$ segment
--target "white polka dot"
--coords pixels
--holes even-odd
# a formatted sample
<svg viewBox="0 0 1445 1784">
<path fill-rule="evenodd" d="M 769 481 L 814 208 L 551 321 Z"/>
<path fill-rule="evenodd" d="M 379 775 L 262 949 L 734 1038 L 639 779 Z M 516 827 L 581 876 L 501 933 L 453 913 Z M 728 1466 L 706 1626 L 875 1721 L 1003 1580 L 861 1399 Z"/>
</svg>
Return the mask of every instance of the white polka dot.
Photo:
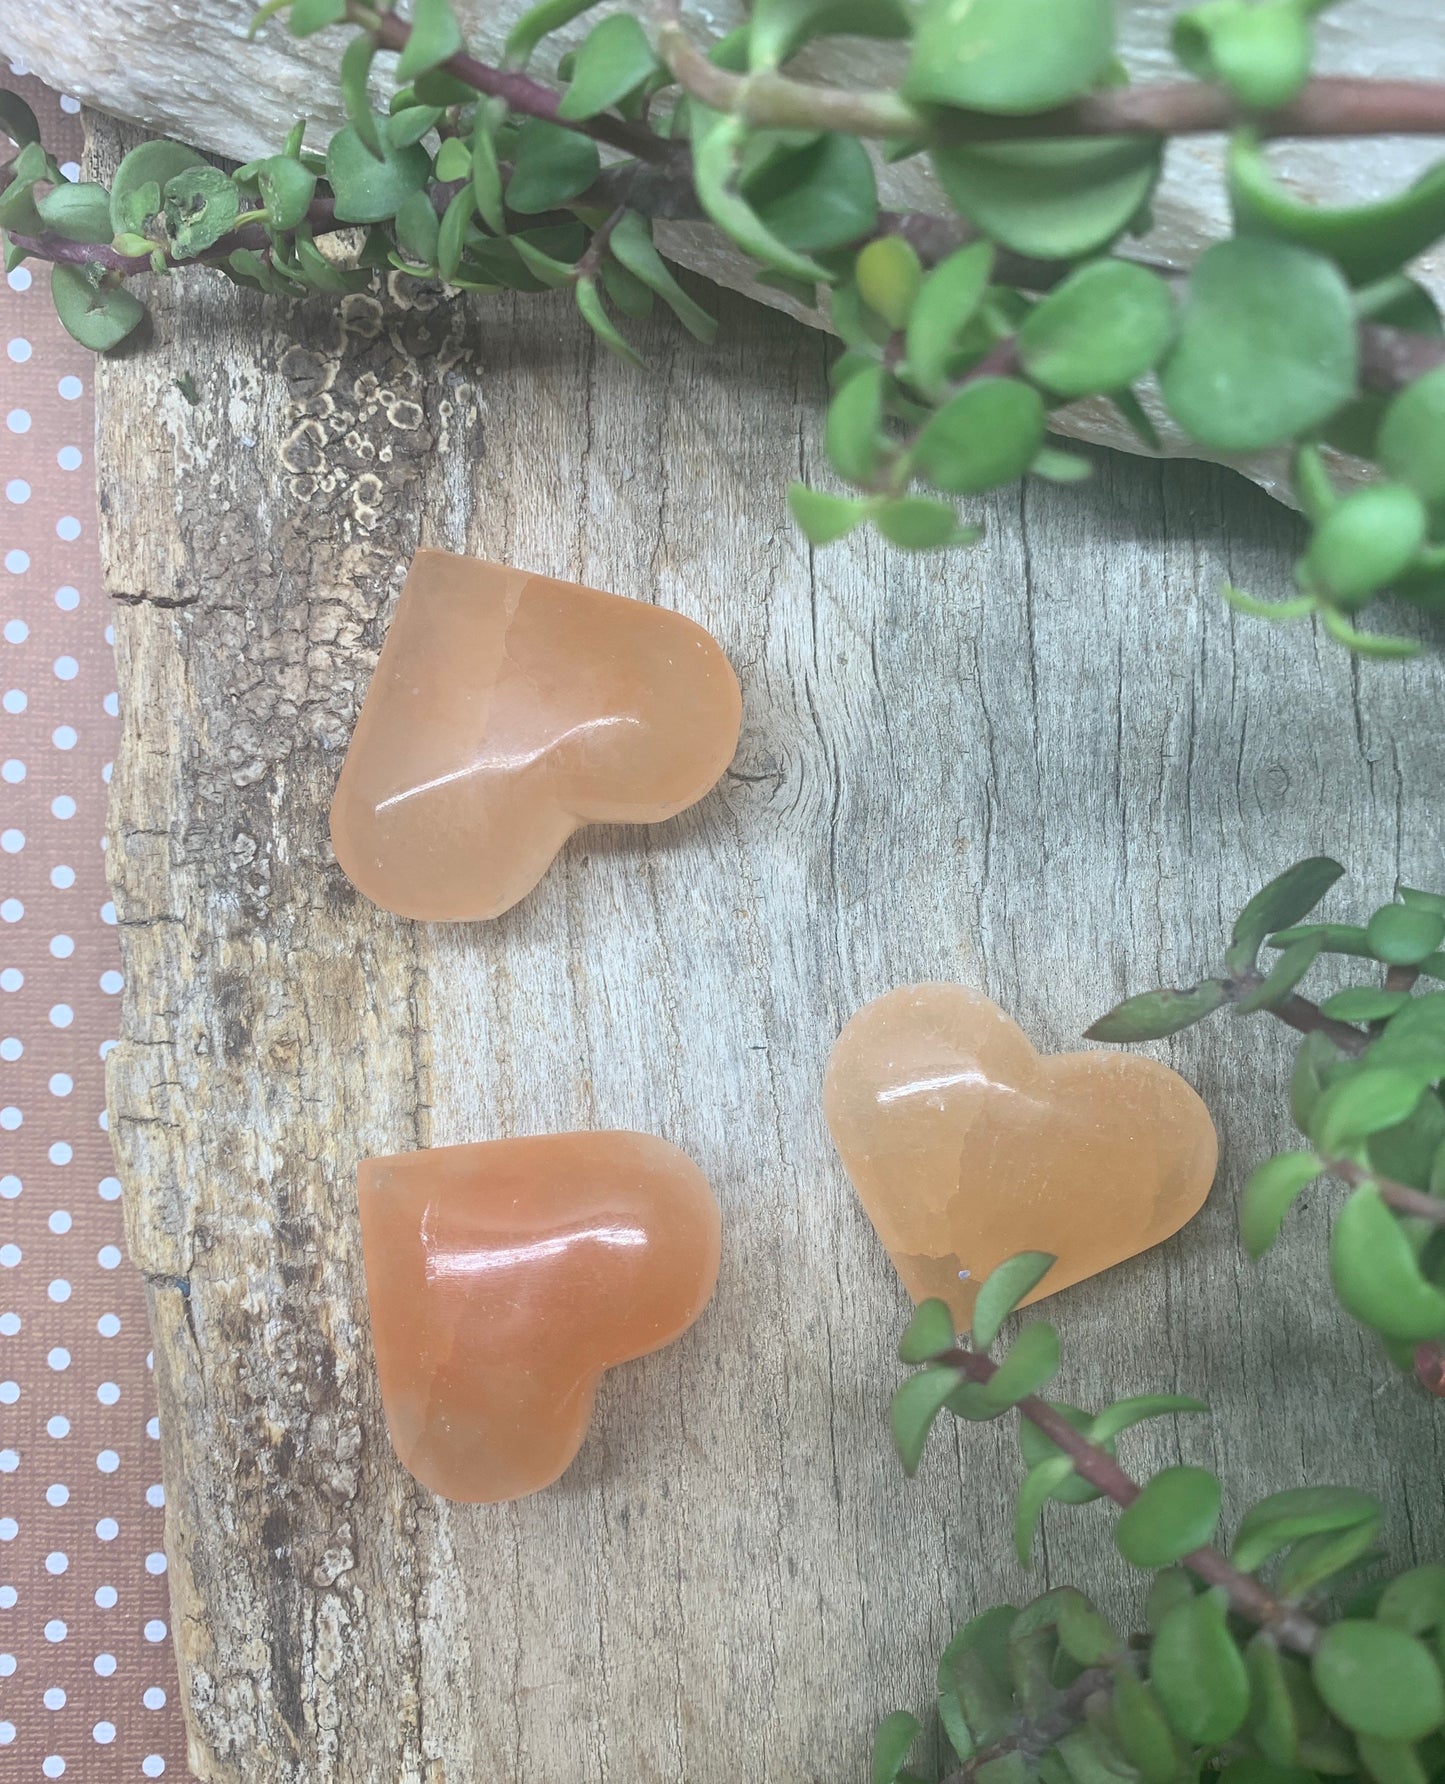
<svg viewBox="0 0 1445 1784">
<path fill-rule="evenodd" d="M 27 411 L 18 408 L 10 411 L 7 416 L 7 426 L 10 431 L 19 434 L 28 432 L 31 425 L 31 418 Z"/>
<path fill-rule="evenodd" d="M 51 809 L 53 816 L 63 821 L 74 817 L 77 808 L 75 800 L 67 795 L 60 795 L 52 802 Z"/>
<path fill-rule="evenodd" d="M 75 953 L 75 943 L 71 936 L 61 933 L 52 937 L 49 944 L 49 951 L 54 958 L 61 959 L 68 959 Z"/>
<path fill-rule="evenodd" d="M 7 349 L 8 356 L 14 363 L 21 364 L 28 362 L 32 355 L 32 347 L 29 341 L 22 337 L 14 337 L 8 342 Z"/>
<path fill-rule="evenodd" d="M 24 905 L 19 899 L 8 898 L 0 903 L 0 917 L 9 923 L 18 922 L 24 915 Z"/>
<path fill-rule="evenodd" d="M 23 1328 L 23 1322 L 18 1314 L 12 1311 L 8 1311 L 0 1315 L 0 1335 L 9 1336 L 14 1336 Z"/>
<path fill-rule="evenodd" d="M 122 1260 L 122 1254 L 119 1248 L 113 1245 L 106 1245 L 100 1249 L 97 1255 L 97 1261 L 100 1267 L 107 1270 L 112 1270 L 118 1267 Z"/>
<path fill-rule="evenodd" d="M 22 1191 L 22 1183 L 19 1177 L 12 1174 L 7 1174 L 0 1178 L 0 1198 L 13 1199 L 19 1196 Z"/>
<path fill-rule="evenodd" d="M 108 1131 L 109 1122 L 107 1111 L 103 1110 L 99 1114 L 97 1120 L 97 1124 L 102 1131 Z"/>
<path fill-rule="evenodd" d="M 29 483 L 19 478 L 13 478 L 6 483 L 5 494 L 8 501 L 17 505 L 23 504 L 29 500 L 32 492 Z"/>
<path fill-rule="evenodd" d="M 101 772 L 102 781 L 109 786 L 112 779 L 114 762 L 107 762 L 102 765 Z"/>
<path fill-rule="evenodd" d="M 142 1700 L 145 1708 L 149 1710 L 158 1710 L 164 1707 L 167 1701 L 167 1694 L 161 1687 L 151 1686 L 144 1691 Z"/>
<path fill-rule="evenodd" d="M 68 1569 L 69 1565 L 68 1556 L 62 1551 L 53 1551 L 46 1555 L 45 1564 L 47 1572 L 53 1576 L 64 1574 Z"/>
<path fill-rule="evenodd" d="M 156 1576 L 166 1573 L 166 1557 L 163 1552 L 155 1551 L 147 1555 L 145 1565 L 147 1573 Z"/>
<path fill-rule="evenodd" d="M 78 590 L 70 585 L 64 585 L 57 589 L 54 597 L 56 605 L 65 611 L 72 611 L 79 605 L 80 597 Z"/>
<path fill-rule="evenodd" d="M 84 459 L 80 449 L 74 446 L 64 446 L 57 452 L 57 463 L 62 470 L 72 471 L 80 467 Z"/>
<path fill-rule="evenodd" d="M 67 1233 L 72 1225 L 72 1218 L 68 1211 L 62 1210 L 56 1210 L 50 1215 L 48 1223 L 51 1232 L 60 1235 Z"/>
<path fill-rule="evenodd" d="M 49 1012 L 49 1020 L 52 1026 L 59 1028 L 65 1028 L 70 1026 L 74 1019 L 74 1012 L 72 1007 L 66 1004 L 58 1004 L 53 1006 Z"/>
<path fill-rule="evenodd" d="M 163 1484 L 156 1483 L 147 1488 L 146 1497 L 147 1504 L 155 1508 L 162 1508 L 165 1504 L 165 1493 Z"/>
<path fill-rule="evenodd" d="M 18 1534 L 18 1523 L 12 1516 L 0 1517 L 0 1541 L 12 1541 Z"/>
<path fill-rule="evenodd" d="M 17 1669 L 17 1663 L 14 1654 L 6 1652 L 0 1654 L 0 1677 L 11 1677 Z"/>
<path fill-rule="evenodd" d="M 70 1496 L 68 1487 L 61 1483 L 54 1483 L 47 1488 L 45 1496 L 48 1504 L 56 1508 L 62 1507 L 67 1504 Z"/>
<path fill-rule="evenodd" d="M 115 1673 L 117 1666 L 116 1658 L 111 1654 L 103 1652 L 96 1655 L 93 1665 L 96 1673 L 103 1677 L 110 1677 Z M 112 1604 L 115 1602 L 112 1588 Z"/>
<path fill-rule="evenodd" d="M 96 1590 L 94 1601 L 99 1608 L 106 1609 L 113 1608 L 118 1600 L 118 1595 L 114 1587 L 103 1585 Z M 97 1663 L 96 1670 L 101 1670 Z"/>
<path fill-rule="evenodd" d="M 61 1278 L 51 1280 L 47 1291 L 49 1299 L 53 1302 L 63 1304 L 71 1298 L 72 1288 L 68 1280 Z"/>
<path fill-rule="evenodd" d="M 0 1721 L 0 1745 L 8 1745 L 14 1742 L 16 1735 L 15 1725 L 8 1721 Z"/>
<path fill-rule="evenodd" d="M 63 1708 L 67 1700 L 66 1693 L 61 1687 L 50 1687 L 43 1693 L 43 1702 L 46 1709 L 54 1711 Z"/>
<path fill-rule="evenodd" d="M 93 1726 L 92 1735 L 95 1742 L 102 1745 L 107 1745 L 115 1741 L 116 1733 L 114 1725 L 106 1721 L 99 1721 Z"/>
<path fill-rule="evenodd" d="M 0 1266 L 9 1267 L 15 1267 L 21 1262 L 22 1258 L 21 1248 L 12 1242 L 8 1242 L 0 1246 Z"/>
<path fill-rule="evenodd" d="M 60 106 L 63 112 L 74 115 L 80 112 L 81 104 L 79 99 L 69 95 L 62 95 L 60 99 Z M 78 384 L 78 380 L 73 381 Z"/>
<path fill-rule="evenodd" d="M 74 884 L 76 876 L 73 868 L 64 864 L 59 864 L 51 870 L 50 878 L 51 883 L 56 889 L 69 890 Z"/>
<path fill-rule="evenodd" d="M 27 770 L 24 762 L 16 758 L 9 758 L 0 767 L 0 777 L 10 784 L 18 784 L 26 778 Z"/>
<path fill-rule="evenodd" d="M 79 667 L 77 660 L 69 655 L 62 655 L 53 662 L 53 671 L 57 678 L 64 681 L 73 680 L 78 675 Z"/>
<path fill-rule="evenodd" d="M 115 1539 L 120 1531 L 117 1521 L 110 1517 L 103 1517 L 96 1523 L 95 1530 L 96 1537 L 103 1542 L 109 1542 Z"/>
<path fill-rule="evenodd" d="M 24 983 L 24 975 L 18 968 L 8 967 L 0 971 L 0 990 L 8 992 L 15 992 L 21 989 Z"/>
<path fill-rule="evenodd" d="M 19 1400 L 21 1391 L 18 1383 L 12 1380 L 0 1381 L 0 1404 L 13 1405 Z"/>
<path fill-rule="evenodd" d="M 118 1455 L 114 1450 L 106 1449 L 98 1453 L 96 1460 L 96 1465 L 99 1471 L 106 1474 L 114 1473 L 118 1469 L 120 1460 Z"/>
<path fill-rule="evenodd" d="M 98 1055 L 103 1062 L 119 1044 L 118 1040 L 114 1038 L 108 1038 L 100 1043 L 98 1050 Z"/>
<path fill-rule="evenodd" d="M 107 1338 L 117 1336 L 121 1329 L 121 1322 L 118 1316 L 113 1313 L 107 1313 L 100 1316 L 97 1322 L 97 1330 L 100 1335 Z"/>
<path fill-rule="evenodd" d="M 113 1201 L 119 1199 L 121 1192 L 121 1184 L 115 1176 L 108 1176 L 101 1180 L 98 1186 L 98 1193 L 104 1201 Z"/>
<path fill-rule="evenodd" d="M 123 988 L 124 981 L 122 974 L 115 970 L 108 970 L 100 976 L 99 984 L 102 991 L 110 995 L 118 995 Z"/>
<path fill-rule="evenodd" d="M 3 629 L 3 635 L 6 641 L 13 644 L 23 644 L 29 637 L 29 626 L 24 620 L 16 618 L 6 622 Z"/>
<path fill-rule="evenodd" d="M 117 915 L 114 903 L 107 900 L 100 908 L 99 913 L 102 923 L 108 926 L 115 926 L 117 921 Z"/>
<path fill-rule="evenodd" d="M 146 1426 L 147 1436 L 153 1440 L 158 1440 L 160 1435 L 159 1418 L 153 1416 L 147 1422 Z"/>
<path fill-rule="evenodd" d="M 97 1388 L 97 1398 L 101 1404 L 109 1406 L 119 1401 L 121 1391 L 118 1385 L 109 1381 L 104 1381 Z"/>
<path fill-rule="evenodd" d="M 12 1062 L 22 1057 L 24 1050 L 23 1044 L 18 1037 L 6 1037 L 0 1040 L 0 1058 L 8 1062 Z"/>
<path fill-rule="evenodd" d="M 0 701 L 5 711 L 10 714 L 17 715 L 24 712 L 28 705 L 28 696 L 20 689 L 11 689 L 6 691 Z"/>
<path fill-rule="evenodd" d="M 74 728 L 68 725 L 61 725 L 52 732 L 52 743 L 54 747 L 63 751 L 69 751 L 75 748 L 78 741 L 78 735 Z"/>
<path fill-rule="evenodd" d="M 57 1778 L 63 1775 L 66 1769 L 66 1761 L 62 1756 L 53 1754 L 45 1757 L 41 1767 L 43 1775 L 49 1779 Z"/>
<path fill-rule="evenodd" d="M 64 1641 L 68 1632 L 66 1623 L 60 1619 L 52 1619 L 45 1624 L 44 1631 L 45 1639 L 52 1643 L 59 1643 Z"/>
<path fill-rule="evenodd" d="M 62 1073 L 57 1073 L 52 1075 L 49 1081 L 49 1088 L 52 1095 L 62 1098 L 71 1094 L 74 1088 L 73 1080 L 69 1075 Z"/>
<path fill-rule="evenodd" d="M 60 1166 L 68 1165 L 73 1157 L 73 1150 L 69 1143 L 62 1141 L 56 1141 L 49 1147 L 48 1155 L 51 1163 Z"/>
<path fill-rule="evenodd" d="M 166 1771 L 166 1762 L 160 1754 L 150 1754 L 143 1759 L 141 1769 L 143 1774 L 150 1779 L 161 1776 Z"/>
<path fill-rule="evenodd" d="M 51 1370 L 59 1372 L 69 1368 L 72 1360 L 70 1352 L 62 1346 L 52 1347 L 47 1356 L 47 1363 Z"/>
<path fill-rule="evenodd" d="M 29 289 L 32 282 L 32 276 L 27 268 L 20 266 L 11 270 L 7 276 L 7 281 L 11 289 L 19 292 L 23 292 Z"/>
<path fill-rule="evenodd" d="M 70 1428 L 69 1420 L 63 1415 L 55 1414 L 47 1422 L 47 1433 L 54 1439 L 63 1439 L 69 1434 Z"/>
<path fill-rule="evenodd" d="M 8 1448 L 0 1451 L 0 1472 L 7 1473 L 13 1473 L 18 1469 L 20 1457 L 17 1451 Z"/>
<path fill-rule="evenodd" d="M 14 1607 L 18 1600 L 18 1594 L 16 1588 L 10 1585 L 0 1585 L 0 1609 L 9 1609 Z"/>
<path fill-rule="evenodd" d="M 25 845 L 25 837 L 23 832 L 15 828 L 9 828 L 0 833 L 0 849 L 7 853 L 12 854 L 21 852 Z"/>
<path fill-rule="evenodd" d="M 114 644 L 114 629 L 113 624 L 107 624 L 104 630 L 104 636 L 107 644 L 113 646 Z"/>
<path fill-rule="evenodd" d="M 80 536 L 82 530 L 80 521 L 75 516 L 63 516 L 56 523 L 56 533 L 63 541 L 72 542 Z"/>
<path fill-rule="evenodd" d="M 29 554 L 18 548 L 12 548 L 6 552 L 3 560 L 5 569 L 12 574 L 20 575 L 25 573 L 29 568 L 30 562 Z"/>
<path fill-rule="evenodd" d="M 157 1644 L 166 1640 L 167 1630 L 166 1624 L 161 1619 L 152 1619 L 145 1624 L 143 1633 L 146 1641 L 152 1644 Z"/>
<path fill-rule="evenodd" d="M 0 1130 L 15 1131 L 23 1125 L 23 1113 L 18 1107 L 11 1105 L 0 1108 Z"/>
</svg>

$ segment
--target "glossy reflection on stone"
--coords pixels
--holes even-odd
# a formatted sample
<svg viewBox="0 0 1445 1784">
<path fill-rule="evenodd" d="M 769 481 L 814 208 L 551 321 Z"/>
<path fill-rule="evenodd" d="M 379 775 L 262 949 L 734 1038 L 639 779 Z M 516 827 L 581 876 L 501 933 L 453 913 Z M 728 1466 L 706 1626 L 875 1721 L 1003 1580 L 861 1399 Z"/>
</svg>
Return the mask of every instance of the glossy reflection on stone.
<svg viewBox="0 0 1445 1784">
<path fill-rule="evenodd" d="M 735 753 L 742 709 L 737 679 L 715 638 L 677 613 L 634 600 L 469 558 L 422 550 L 414 560 L 361 711 L 333 801 L 330 830 L 337 859 L 350 880 L 372 901 L 403 916 L 436 921 L 494 918 L 532 890 L 569 834 L 588 822 L 655 823 L 695 803 L 716 783 Z"/>
<path fill-rule="evenodd" d="M 933 983 L 900 988 L 868 1004 L 847 1023 L 828 1060 L 823 1094 L 828 1125 L 849 1176 L 904 1285 L 916 1302 L 935 1295 L 949 1302 L 961 1327 L 968 1322 L 978 1285 L 1002 1260 L 1025 1249 L 1053 1253 L 1059 1259 L 1032 1300 L 1080 1281 L 1170 1237 L 1198 1211 L 1209 1192 L 1217 1161 L 1216 1131 L 1201 1099 L 1177 1073 L 1146 1057 L 1101 1051 L 1040 1057 L 1008 1015 L 980 993 L 959 985 Z"/>
<path fill-rule="evenodd" d="M 667 1345 L 694 1323 L 711 1296 L 719 1267 L 721 1215 L 707 1179 L 685 1153 L 655 1136 L 625 1132 L 578 1132 L 440 1148 L 363 1161 L 359 1170 L 360 1214 L 373 1339 L 387 1424 L 398 1458 L 424 1486 L 453 1500 L 496 1502 L 531 1494 L 556 1479 L 572 1461 L 585 1437 L 602 1371 Z"/>
</svg>

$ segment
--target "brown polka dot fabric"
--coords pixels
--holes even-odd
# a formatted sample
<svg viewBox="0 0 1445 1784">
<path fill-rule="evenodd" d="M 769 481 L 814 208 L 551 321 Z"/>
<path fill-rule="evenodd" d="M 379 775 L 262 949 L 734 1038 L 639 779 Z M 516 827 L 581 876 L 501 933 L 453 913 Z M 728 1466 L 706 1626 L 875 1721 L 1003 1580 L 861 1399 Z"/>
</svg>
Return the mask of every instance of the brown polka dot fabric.
<svg viewBox="0 0 1445 1784">
<path fill-rule="evenodd" d="M 141 1283 L 124 1254 L 118 1184 L 105 1127 L 103 1061 L 117 1034 L 122 974 L 102 855 L 107 785 L 119 730 L 110 629 L 96 546 L 91 357 L 61 330 L 50 303 L 46 267 L 29 262 L 0 283 L 0 1396 L 0 1775 L 10 1784 L 188 1777 L 169 1634 L 158 1438 Z M 12 69 L 0 82 L 24 96 L 39 116 L 46 145 L 74 178 L 81 144 L 79 106 Z"/>
</svg>

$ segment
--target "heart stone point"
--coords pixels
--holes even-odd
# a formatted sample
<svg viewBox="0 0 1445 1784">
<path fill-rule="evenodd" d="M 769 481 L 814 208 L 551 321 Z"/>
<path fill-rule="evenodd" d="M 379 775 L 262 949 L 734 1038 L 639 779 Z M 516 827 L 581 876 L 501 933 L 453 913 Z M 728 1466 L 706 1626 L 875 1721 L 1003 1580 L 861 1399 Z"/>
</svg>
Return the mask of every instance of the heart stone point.
<svg viewBox="0 0 1445 1784">
<path fill-rule="evenodd" d="M 438 922 L 498 917 L 534 888 L 567 838 L 585 823 L 657 823 L 700 800 L 720 778 L 736 751 L 741 714 L 738 680 L 716 639 L 686 616 L 636 600 L 466 557 L 423 549 L 413 560 L 348 749 L 330 815 L 336 858 L 351 882 L 374 903 L 405 917 Z"/>
<path fill-rule="evenodd" d="M 996 1266 L 1021 1250 L 1052 1253 L 1058 1260 L 1030 1300 L 1079 1282 L 1169 1238 L 1200 1209 L 1211 1187 L 1217 1162 L 1217 1136 L 1205 1104 L 1177 1072 L 1146 1056 L 1100 1051 L 1040 1056 L 1014 1021 L 980 992 L 957 984 L 930 983 L 899 988 L 866 1005 L 846 1024 L 826 1064 L 824 1095 L 826 1120 L 848 1176 L 911 1298 L 946 1300 L 960 1327 L 967 1325 L 978 1287 Z"/>
</svg>

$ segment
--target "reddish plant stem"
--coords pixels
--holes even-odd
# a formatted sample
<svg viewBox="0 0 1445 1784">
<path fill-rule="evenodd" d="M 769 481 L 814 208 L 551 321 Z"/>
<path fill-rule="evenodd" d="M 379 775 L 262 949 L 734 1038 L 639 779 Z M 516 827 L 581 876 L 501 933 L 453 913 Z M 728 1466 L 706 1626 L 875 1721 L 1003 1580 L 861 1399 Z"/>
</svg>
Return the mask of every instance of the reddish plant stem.
<svg viewBox="0 0 1445 1784">
<path fill-rule="evenodd" d="M 501 99 L 509 109 L 521 115 L 556 123 L 649 163 L 664 164 L 676 159 L 679 146 L 648 129 L 605 114 L 586 120 L 569 120 L 558 117 L 559 94 L 520 71 L 496 69 L 461 51 L 439 64 L 440 70 L 451 75 L 485 96 Z M 401 51 L 411 36 L 411 25 L 392 12 L 375 12 L 358 4 L 350 9 L 349 17 L 369 31 L 383 50 Z"/>
<path fill-rule="evenodd" d="M 1269 1013 L 1300 1033 L 1322 1032 L 1342 1051 L 1353 1056 L 1361 1055 L 1369 1043 L 1369 1037 L 1349 1023 L 1327 1016 L 1316 1004 L 1296 994 L 1292 993 L 1279 1004 L 1271 1007 Z"/>
<path fill-rule="evenodd" d="M 1354 1186 L 1373 1184 L 1378 1190 L 1383 1201 L 1398 1213 L 1421 1219 L 1438 1226 L 1445 1226 L 1445 1200 L 1380 1175 L 1349 1160 L 1328 1160 L 1323 1167 L 1330 1174 Z"/>
<path fill-rule="evenodd" d="M 1414 1356 L 1414 1372 L 1417 1380 L 1427 1393 L 1433 1397 L 1445 1399 L 1445 1346 L 1438 1342 L 1424 1342 L 1417 1347 Z"/>
<path fill-rule="evenodd" d="M 1234 1567 L 1219 1550 L 1205 1546 L 1183 1556 L 1183 1565 L 1208 1583 L 1224 1590 L 1234 1611 L 1268 1631 L 1283 1645 L 1306 1655 L 1313 1652 L 1320 1638 L 1320 1627 L 1298 1607 L 1277 1601 L 1257 1578 Z M 1030 1395 L 1017 1403 L 1016 1411 L 1033 1424 L 1073 1461 L 1076 1473 L 1121 1508 L 1132 1504 L 1142 1490 L 1107 1451 L 1088 1440 L 1042 1399 Z M 999 1367 L 984 1354 L 955 1348 L 940 1354 L 931 1360 L 956 1369 L 974 1383 L 988 1383 Z"/>
</svg>

